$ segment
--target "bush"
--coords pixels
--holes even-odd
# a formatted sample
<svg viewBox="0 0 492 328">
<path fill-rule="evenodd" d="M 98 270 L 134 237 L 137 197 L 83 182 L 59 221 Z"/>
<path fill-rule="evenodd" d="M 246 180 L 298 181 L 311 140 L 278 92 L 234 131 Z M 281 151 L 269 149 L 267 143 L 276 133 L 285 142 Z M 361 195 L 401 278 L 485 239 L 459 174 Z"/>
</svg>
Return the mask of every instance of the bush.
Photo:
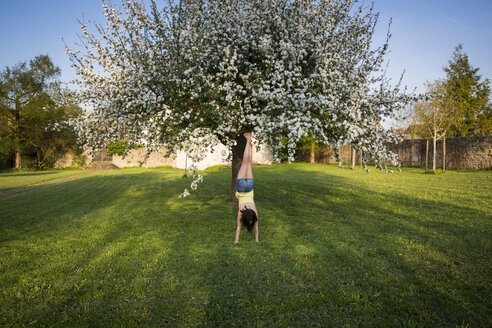
<svg viewBox="0 0 492 328">
<path fill-rule="evenodd" d="M 126 142 L 120 141 L 116 142 L 118 143 L 111 142 L 106 148 L 107 148 L 107 154 L 110 155 L 116 154 L 117 155 L 122 156 L 125 152 L 125 151 L 129 146 Z"/>
<path fill-rule="evenodd" d="M 138 149 L 144 147 L 140 145 L 134 145 L 130 146 L 129 144 L 121 140 L 116 143 L 113 142 L 109 144 L 106 148 L 107 150 L 107 154 L 110 155 L 116 154 L 117 155 L 122 156 L 124 155 L 126 150 L 129 149 Z"/>
<path fill-rule="evenodd" d="M 78 154 L 80 155 L 75 155 L 72 160 L 71 167 L 82 167 L 86 165 L 87 157 L 87 156 L 83 154 Z"/>
</svg>

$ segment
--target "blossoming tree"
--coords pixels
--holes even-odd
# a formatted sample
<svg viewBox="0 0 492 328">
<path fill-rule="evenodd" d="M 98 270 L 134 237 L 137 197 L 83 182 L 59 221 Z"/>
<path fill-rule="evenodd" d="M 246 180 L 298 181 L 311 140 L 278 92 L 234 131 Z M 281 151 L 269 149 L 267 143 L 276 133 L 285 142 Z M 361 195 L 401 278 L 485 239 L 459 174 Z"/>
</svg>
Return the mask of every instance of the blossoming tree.
<svg viewBox="0 0 492 328">
<path fill-rule="evenodd" d="M 135 0 L 123 0 L 118 8 L 103 3 L 106 25 L 94 24 L 94 31 L 82 23 L 81 47 L 77 50 L 66 48 L 80 79 L 79 98 L 93 109 L 78 125 L 80 136 L 93 148 L 102 147 L 105 143 L 124 139 L 128 144 L 144 143 L 150 151 L 162 146 L 175 150 L 184 147 L 212 147 L 219 141 L 231 150 L 233 167 L 231 190 L 232 197 L 245 143 L 241 136 L 244 131 L 253 131 L 257 141 L 270 145 L 277 161 L 281 152 L 288 154 L 289 160 L 293 159 L 297 142 L 306 135 L 337 149 L 348 142 L 379 161 L 384 160 L 396 163 L 396 155 L 386 150 L 385 143 L 395 139 L 395 135 L 377 123 L 408 102 L 412 98 L 397 86 L 391 87 L 384 77 L 382 66 L 388 50 L 388 42 L 377 48 L 371 43 L 378 16 L 372 9 L 352 0 L 209 0 L 191 0 L 171 1 L 161 7 L 153 0 L 147 6 Z"/>
</svg>

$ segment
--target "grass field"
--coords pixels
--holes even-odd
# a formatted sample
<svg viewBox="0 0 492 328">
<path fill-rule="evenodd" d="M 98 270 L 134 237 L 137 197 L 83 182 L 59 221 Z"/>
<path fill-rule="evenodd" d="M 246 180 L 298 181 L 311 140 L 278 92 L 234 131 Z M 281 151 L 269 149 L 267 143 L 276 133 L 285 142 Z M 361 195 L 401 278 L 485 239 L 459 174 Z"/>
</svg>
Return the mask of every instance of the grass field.
<svg viewBox="0 0 492 328">
<path fill-rule="evenodd" d="M 6 173 L 0 173 L 0 192 L 2 192 L 16 188 L 27 187 L 40 184 L 43 184 L 51 181 L 64 179 L 86 173 L 85 171 L 74 169 L 68 170 L 51 170 L 29 171 L 25 172 L 19 171 L 18 172 L 14 171 Z"/>
<path fill-rule="evenodd" d="M 182 179 L 182 171 L 170 169 L 134 169 L 94 172 L 66 181 L 35 187 L 31 190 L 0 197 L 0 326 L 69 327 L 492 327 L 492 171 L 464 172 L 449 171 L 444 174 L 424 174 L 422 170 L 409 168 L 393 174 L 344 170 L 328 165 L 293 164 L 254 168 L 255 194 L 259 217 L 261 243 L 255 244 L 253 236 L 243 231 L 238 245 L 233 245 L 237 210 L 227 204 L 231 173 L 228 169 L 207 172 L 199 190 L 186 199 L 177 197 L 191 180 Z M 40 182 L 28 173 L 15 176 L 0 175 L 0 190 Z"/>
</svg>

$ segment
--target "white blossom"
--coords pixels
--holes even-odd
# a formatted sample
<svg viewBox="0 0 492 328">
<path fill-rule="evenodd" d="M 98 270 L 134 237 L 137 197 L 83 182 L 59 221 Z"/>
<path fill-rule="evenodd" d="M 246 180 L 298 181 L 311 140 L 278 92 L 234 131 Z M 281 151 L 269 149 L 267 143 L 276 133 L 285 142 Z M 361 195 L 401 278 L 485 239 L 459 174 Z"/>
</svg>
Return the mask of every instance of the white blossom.
<svg viewBox="0 0 492 328">
<path fill-rule="evenodd" d="M 375 157 L 378 163 L 387 161 L 397 164 L 397 156 L 387 150 L 385 144 L 398 138 L 393 132 L 384 130 L 378 123 L 412 99 L 398 84 L 392 88 L 383 75 L 382 65 L 388 50 L 388 42 L 379 47 L 371 43 L 378 15 L 369 7 L 352 0 L 306 0 L 290 1 L 276 0 L 202 1 L 196 0 L 170 1 L 165 7 L 152 0 L 148 9 L 138 0 L 122 0 L 119 9 L 108 2 L 103 4 L 106 25 L 95 25 L 95 31 L 89 31 L 88 25 L 82 25 L 83 51 L 67 48 L 67 52 L 80 78 L 78 97 L 91 110 L 83 120 L 74 123 L 80 138 L 91 148 L 103 147 L 106 143 L 124 140 L 130 145 L 143 144 L 150 152 L 163 146 L 173 151 L 212 148 L 218 140 L 229 148 L 233 148 L 242 132 L 254 131 L 256 140 L 270 145 L 275 159 L 280 162 L 282 154 L 287 154 L 289 162 L 294 159 L 296 145 L 303 136 L 309 135 L 326 145 L 335 146 L 337 155 L 341 145 L 352 143 L 356 149 L 363 150 L 366 158 Z M 204 152 L 198 150 L 193 161 L 197 162 Z M 190 186 L 193 191 L 199 183 L 197 177 Z"/>
</svg>

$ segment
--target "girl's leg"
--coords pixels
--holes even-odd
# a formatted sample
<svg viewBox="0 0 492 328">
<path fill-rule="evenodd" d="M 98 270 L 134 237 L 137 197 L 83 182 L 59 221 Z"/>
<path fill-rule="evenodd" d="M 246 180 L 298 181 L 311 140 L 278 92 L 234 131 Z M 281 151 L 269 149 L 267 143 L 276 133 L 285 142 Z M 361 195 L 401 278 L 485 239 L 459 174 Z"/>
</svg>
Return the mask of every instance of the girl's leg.
<svg viewBox="0 0 492 328">
<path fill-rule="evenodd" d="M 251 138 L 247 138 L 247 140 L 243 155 L 241 167 L 240 168 L 237 177 L 239 179 L 253 179 L 252 168 L 252 149 Z"/>
<path fill-rule="evenodd" d="M 252 152 L 253 146 L 250 140 L 249 145 L 248 158 L 247 175 L 246 179 L 253 179 L 252 166 Z M 246 146 L 248 147 L 248 142 Z"/>
</svg>

